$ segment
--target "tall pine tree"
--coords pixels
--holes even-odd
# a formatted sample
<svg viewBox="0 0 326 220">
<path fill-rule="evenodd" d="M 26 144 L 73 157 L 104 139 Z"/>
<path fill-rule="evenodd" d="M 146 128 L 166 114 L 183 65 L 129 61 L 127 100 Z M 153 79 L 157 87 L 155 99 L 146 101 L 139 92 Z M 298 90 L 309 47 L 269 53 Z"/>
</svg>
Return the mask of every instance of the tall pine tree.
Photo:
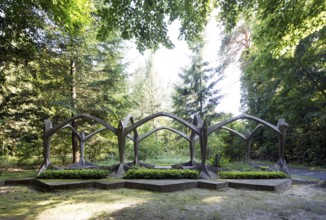
<svg viewBox="0 0 326 220">
<path fill-rule="evenodd" d="M 174 114 L 191 122 L 191 116 L 197 113 L 198 114 L 209 123 L 218 115 L 215 109 L 219 103 L 221 98 L 224 97 L 220 93 L 220 89 L 217 88 L 217 84 L 222 78 L 221 74 L 216 69 L 209 67 L 209 63 L 204 61 L 202 54 L 204 46 L 204 43 L 200 42 L 190 48 L 193 52 L 191 59 L 191 64 L 189 68 L 185 68 L 179 75 L 182 82 L 175 86 L 174 91 L 173 100 Z"/>
</svg>

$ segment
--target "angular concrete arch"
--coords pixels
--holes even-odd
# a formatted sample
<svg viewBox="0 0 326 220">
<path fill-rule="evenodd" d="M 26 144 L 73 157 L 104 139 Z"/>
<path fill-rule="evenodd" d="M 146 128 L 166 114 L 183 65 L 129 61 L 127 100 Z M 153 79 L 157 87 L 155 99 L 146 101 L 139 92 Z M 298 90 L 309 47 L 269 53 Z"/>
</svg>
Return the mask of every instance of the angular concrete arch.
<svg viewBox="0 0 326 220">
<path fill-rule="evenodd" d="M 45 136 L 50 136 L 52 135 L 63 127 L 69 124 L 73 121 L 80 118 L 85 118 L 93 120 L 101 124 L 106 128 L 111 131 L 115 134 L 116 134 L 116 128 L 115 128 L 104 121 L 94 116 L 92 116 L 88 114 L 82 113 L 68 119 L 67 119 L 61 123 L 54 127 L 48 128 L 49 129 L 45 131 Z M 50 119 L 46 119 L 48 120 L 52 123 Z"/>
<path fill-rule="evenodd" d="M 209 135 L 213 132 L 218 129 L 220 129 L 224 126 L 232 122 L 242 119 L 247 119 L 252 120 L 263 125 L 268 128 L 269 128 L 274 131 L 278 135 L 279 149 L 279 158 L 276 165 L 272 168 L 270 169 L 278 169 L 282 170 L 288 174 L 288 175 L 292 175 L 286 163 L 285 158 L 284 147 L 285 149 L 286 132 L 288 125 L 285 121 L 285 119 L 279 119 L 277 125 L 278 126 L 275 126 L 268 122 L 256 117 L 247 114 L 243 114 L 238 116 L 237 116 L 214 125 L 209 128 L 208 129 L 207 135 Z"/>
<path fill-rule="evenodd" d="M 153 119 L 159 117 L 166 117 L 171 118 L 183 125 L 187 127 L 193 131 L 197 134 L 200 135 L 200 130 L 199 128 L 184 120 L 170 113 L 162 112 L 158 112 L 143 119 L 131 125 L 130 127 L 126 128 L 126 132 L 129 133 L 140 126 Z"/>
<path fill-rule="evenodd" d="M 209 128 L 207 134 L 209 135 L 213 132 L 218 129 L 220 129 L 224 126 L 235 121 L 242 119 L 249 119 L 257 122 L 269 128 L 278 134 L 280 140 L 279 143 L 279 158 L 285 159 L 284 158 L 284 150 L 286 131 L 288 125 L 286 124 L 284 119 L 280 119 L 278 122 L 277 126 L 275 126 L 266 121 L 263 120 L 253 116 L 245 114 L 244 114 L 237 116 L 214 125 Z"/>
<path fill-rule="evenodd" d="M 81 164 L 85 165 L 84 154 L 83 155 L 85 141 L 92 137 L 98 133 L 105 130 L 109 130 L 116 134 L 116 129 L 104 121 L 96 117 L 86 114 L 83 113 L 70 118 L 65 120 L 61 123 L 54 127 L 53 126 L 52 122 L 50 119 L 46 119 L 44 123 L 43 146 L 44 144 L 44 160 L 43 164 L 39 170 L 37 175 L 38 175 L 45 171 L 48 167 L 52 167 L 52 165 L 50 155 L 51 139 L 53 135 L 54 134 L 58 131 L 62 129 L 68 128 L 69 129 L 73 132 L 79 141 L 80 143 L 81 155 Z M 73 121 L 80 118 L 85 118 L 93 120 L 104 126 L 104 128 L 101 128 L 85 136 L 85 133 L 82 131 L 80 134 L 69 124 Z"/>
<path fill-rule="evenodd" d="M 165 126 L 161 126 L 161 127 L 156 128 L 140 136 L 136 135 L 134 135 L 134 137 L 128 135 L 128 139 L 129 137 L 134 143 L 134 160 L 133 164 L 135 165 L 139 165 L 138 157 L 139 147 L 140 142 L 147 138 L 148 137 L 152 134 L 160 130 L 168 130 L 173 132 L 177 134 L 185 139 L 189 142 L 191 141 L 189 137 L 185 134 L 184 133 L 179 131 L 176 129 Z M 136 130 L 137 129 L 133 130 L 136 131 Z"/>
<path fill-rule="evenodd" d="M 272 124 L 268 122 L 253 116 L 247 114 L 243 114 L 238 116 L 237 116 L 224 121 L 216 124 L 208 128 L 208 135 L 209 135 L 216 130 L 221 128 L 221 127 L 238 120 L 243 119 L 249 119 L 257 122 L 271 129 L 277 133 L 279 134 L 283 134 L 282 133 L 278 127 L 273 125 Z"/>
<path fill-rule="evenodd" d="M 126 116 L 124 120 L 120 120 L 119 123 L 117 130 L 116 128 L 117 133 L 116 134 L 118 138 L 119 155 L 119 159 L 120 163 L 114 168 L 112 173 L 111 174 L 111 175 L 116 176 L 122 176 L 128 168 L 128 166 L 124 164 L 124 153 L 125 149 L 126 139 L 131 132 L 135 132 L 133 133 L 136 134 L 134 138 L 139 138 L 137 132 L 137 128 L 149 121 L 158 117 L 166 117 L 171 118 L 183 125 L 187 127 L 198 135 L 201 136 L 201 129 L 182 119 L 170 113 L 163 112 L 159 112 L 152 115 L 148 116 L 143 119 L 136 122 L 133 121 L 133 117 L 130 115 Z M 128 126 L 128 124 L 130 121 L 132 125 Z"/>
<path fill-rule="evenodd" d="M 126 140 L 128 137 L 136 143 L 138 143 L 149 135 L 161 129 L 167 129 L 179 134 L 189 141 L 191 158 L 193 158 L 195 141 L 200 140 L 201 160 L 201 164 L 196 164 L 196 169 L 201 171 L 201 177 L 206 179 L 216 177 L 215 171 L 211 172 L 210 167 L 206 164 L 207 150 L 207 140 L 209 135 L 217 129 L 221 129 L 226 125 L 234 121 L 242 119 L 247 119 L 255 121 L 271 129 L 277 133 L 279 138 L 279 156 L 280 158 L 278 164 L 282 167 L 287 168 L 284 156 L 284 151 L 286 132 L 288 126 L 284 119 L 279 119 L 277 126 L 275 126 L 259 118 L 245 114 L 237 116 L 214 125 L 210 127 L 208 127 L 206 122 L 201 119 L 199 115 L 194 115 L 193 123 L 192 124 L 170 113 L 163 112 L 159 112 L 136 122 L 134 122 L 133 116 L 129 115 L 123 120 L 120 120 L 117 128 L 110 125 L 104 121 L 88 114 L 80 114 L 66 120 L 54 127 L 50 119 L 45 120 L 44 131 L 44 162 L 38 173 L 39 174 L 50 166 L 51 166 L 50 155 L 50 144 L 52 135 L 59 130 L 65 128 L 71 129 L 72 131 L 77 137 L 80 142 L 80 146 L 82 153 L 82 161 L 84 161 L 83 154 L 85 141 L 102 131 L 109 130 L 115 134 L 118 138 L 119 158 L 119 163 L 113 170 L 112 175 L 117 176 L 122 176 L 129 165 L 124 164 L 124 155 Z M 145 135 L 139 136 L 137 130 L 138 127 L 157 117 L 166 117 L 171 118 L 190 129 L 191 133 L 189 137 L 181 132 L 175 129 L 164 127 L 158 128 Z M 79 134 L 70 124 L 71 122 L 80 118 L 85 118 L 93 120 L 104 126 L 103 127 L 87 135 L 83 131 Z M 190 166 L 195 166 L 194 162 L 190 160 Z M 131 136 L 130 132 L 134 132 L 134 137 Z M 251 138 L 250 134 L 247 138 Z"/>
<path fill-rule="evenodd" d="M 234 130 L 225 126 L 222 126 L 222 129 L 228 130 L 230 132 L 238 136 L 244 140 L 246 141 L 247 147 L 247 151 L 246 160 L 248 164 L 250 163 L 250 159 L 251 145 L 253 136 L 257 131 L 260 128 L 264 127 L 264 125 L 260 124 L 258 125 L 257 125 L 255 129 L 251 132 L 248 129 L 244 134 Z"/>
</svg>

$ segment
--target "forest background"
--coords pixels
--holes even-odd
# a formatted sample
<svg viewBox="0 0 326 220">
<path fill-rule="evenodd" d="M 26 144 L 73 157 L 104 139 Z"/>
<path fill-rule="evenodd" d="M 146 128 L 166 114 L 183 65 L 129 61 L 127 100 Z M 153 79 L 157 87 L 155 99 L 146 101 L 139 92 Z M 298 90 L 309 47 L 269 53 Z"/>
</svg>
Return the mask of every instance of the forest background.
<svg viewBox="0 0 326 220">
<path fill-rule="evenodd" d="M 51 1 L 41 0 L 5 0 L 0 3 L 0 145 L 1 163 L 22 166 L 39 166 L 43 158 L 43 121 L 50 117 L 55 125 L 78 113 L 88 113 L 104 120 L 114 126 L 130 112 L 137 120 L 160 111 L 171 112 L 189 121 L 196 112 L 211 124 L 232 117 L 231 113 L 215 111 L 223 95 L 220 84 L 227 68 L 235 62 L 241 63 L 241 99 L 242 111 L 275 124 L 283 117 L 289 125 L 285 154 L 288 162 L 326 166 L 326 72 L 325 68 L 326 48 L 326 3 L 321 0 L 278 0 L 270 1 L 260 0 L 222 1 L 165 0 L 161 1 L 145 0 L 55 0 Z M 124 62 L 129 42 L 135 43 L 139 52 L 154 51 L 161 47 L 174 48 L 168 36 L 168 26 L 175 21 L 180 22 L 179 39 L 186 41 L 191 52 L 190 64 L 178 72 L 180 80 L 173 88 L 173 94 L 169 98 L 155 78 L 151 55 L 144 66 L 131 73 L 127 70 L 129 64 Z M 189 155 L 187 142 L 171 132 L 161 130 L 141 143 L 139 160 L 174 158 L 180 162 Z M 225 131 L 218 131 L 209 138 L 208 158 L 214 158 L 217 153 L 228 161 L 245 159 L 245 143 Z M 117 138 L 108 132 L 97 135 L 86 144 L 86 156 L 88 161 L 110 163 L 118 159 Z M 63 130 L 53 137 L 51 153 L 54 163 L 61 165 L 79 161 L 79 142 L 70 132 Z M 224 30 L 221 48 L 216 52 L 219 62 L 214 66 L 203 59 L 203 48 L 205 44 L 204 30 L 212 15 Z M 257 133 L 252 144 L 252 158 L 277 161 L 278 156 L 277 137 L 267 129 L 261 129 Z M 144 133 L 158 126 L 171 126 L 189 132 L 171 121 L 159 118 L 141 127 L 138 133 Z M 97 124 L 76 120 L 71 125 L 77 129 L 92 132 Z M 247 130 L 252 130 L 256 125 L 243 121 L 232 123 L 230 127 L 243 133 Z M 126 160 L 133 160 L 133 144 L 129 142 L 126 151 Z M 199 157 L 199 146 L 196 153 Z"/>
</svg>

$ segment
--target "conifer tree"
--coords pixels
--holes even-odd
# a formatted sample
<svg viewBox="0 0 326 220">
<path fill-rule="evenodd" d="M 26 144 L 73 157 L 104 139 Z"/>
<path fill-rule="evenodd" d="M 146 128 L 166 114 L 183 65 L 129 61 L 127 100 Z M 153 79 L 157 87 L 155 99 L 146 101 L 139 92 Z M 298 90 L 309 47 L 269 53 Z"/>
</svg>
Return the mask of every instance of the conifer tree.
<svg viewBox="0 0 326 220">
<path fill-rule="evenodd" d="M 201 42 L 195 45 L 191 48 L 193 52 L 191 59 L 191 63 L 190 67 L 184 69 L 179 75 L 182 82 L 175 86 L 173 100 L 174 113 L 180 117 L 191 121 L 191 116 L 197 113 L 204 119 L 210 122 L 217 116 L 215 109 L 219 103 L 221 98 L 224 97 L 220 93 L 220 89 L 217 88 L 217 84 L 222 78 L 220 74 L 216 69 L 209 67 L 209 63 L 204 61 L 202 55 L 203 48 L 204 44 Z"/>
</svg>

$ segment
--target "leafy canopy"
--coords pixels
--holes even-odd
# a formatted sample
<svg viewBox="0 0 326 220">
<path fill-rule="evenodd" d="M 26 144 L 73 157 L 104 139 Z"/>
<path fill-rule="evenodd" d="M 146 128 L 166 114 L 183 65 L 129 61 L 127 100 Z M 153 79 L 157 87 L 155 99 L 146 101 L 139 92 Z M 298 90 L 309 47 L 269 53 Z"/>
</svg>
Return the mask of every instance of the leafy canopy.
<svg viewBox="0 0 326 220">
<path fill-rule="evenodd" d="M 248 21 L 253 21 L 255 24 L 254 34 L 253 38 L 256 45 L 258 47 L 262 50 L 267 50 L 271 51 L 274 57 L 278 57 L 288 52 L 293 55 L 294 51 L 300 40 L 321 29 L 325 25 L 326 7 L 325 1 L 321 0 L 294 0 L 292 1 L 276 0 L 271 1 L 267 0 L 233 0 L 229 1 L 219 1 L 219 6 L 221 10 L 219 17 L 226 27 L 229 32 L 236 26 L 238 21 L 243 18 Z"/>
<path fill-rule="evenodd" d="M 212 9 L 210 0 L 165 0 L 161 1 L 145 0 L 126 0 L 122 1 L 118 0 L 104 0 L 105 4 L 98 12 L 99 16 L 103 19 L 99 33 L 99 38 L 104 39 L 111 34 L 118 31 L 123 39 L 135 39 L 139 50 L 143 51 L 148 48 L 157 49 L 160 44 L 168 48 L 173 48 L 173 44 L 167 35 L 168 25 L 177 19 L 181 22 L 180 34 L 179 38 L 191 41 L 200 38 L 200 34 L 204 29 L 207 23 L 207 19 Z"/>
</svg>

